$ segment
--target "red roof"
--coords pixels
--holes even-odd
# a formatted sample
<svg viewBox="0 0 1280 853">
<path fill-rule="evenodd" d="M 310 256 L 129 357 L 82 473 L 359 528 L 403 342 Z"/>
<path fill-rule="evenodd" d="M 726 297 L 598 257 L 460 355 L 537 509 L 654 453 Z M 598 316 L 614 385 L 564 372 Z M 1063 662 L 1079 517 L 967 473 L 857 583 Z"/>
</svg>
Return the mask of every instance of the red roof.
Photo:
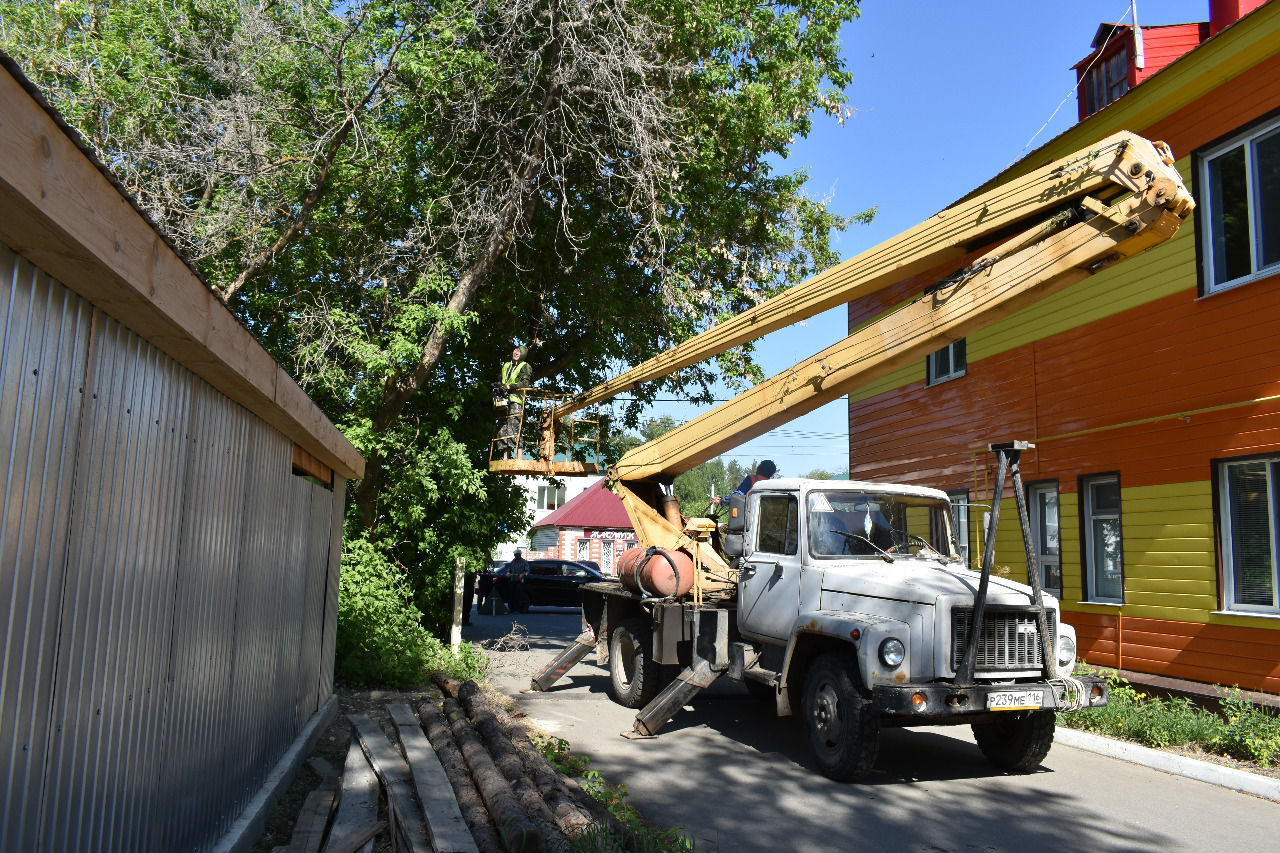
<svg viewBox="0 0 1280 853">
<path fill-rule="evenodd" d="M 538 528 L 549 526 L 595 528 L 631 528 L 632 524 L 620 499 L 605 487 L 605 481 L 601 480 L 578 495 L 537 523 Z"/>
</svg>

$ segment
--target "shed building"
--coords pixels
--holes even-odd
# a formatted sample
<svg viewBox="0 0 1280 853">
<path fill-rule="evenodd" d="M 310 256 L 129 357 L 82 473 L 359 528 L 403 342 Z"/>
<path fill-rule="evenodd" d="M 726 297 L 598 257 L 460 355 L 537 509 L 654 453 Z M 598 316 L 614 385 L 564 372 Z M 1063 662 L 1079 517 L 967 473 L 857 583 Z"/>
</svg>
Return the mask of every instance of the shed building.
<svg viewBox="0 0 1280 853">
<path fill-rule="evenodd" d="M 248 848 L 264 804 L 332 708 L 334 645 L 345 482 L 364 470 L 360 455 L 193 272 L 6 56 L 0 55 L 0 482 L 0 668 L 0 846 L 6 851 L 194 851 Z"/>
</svg>

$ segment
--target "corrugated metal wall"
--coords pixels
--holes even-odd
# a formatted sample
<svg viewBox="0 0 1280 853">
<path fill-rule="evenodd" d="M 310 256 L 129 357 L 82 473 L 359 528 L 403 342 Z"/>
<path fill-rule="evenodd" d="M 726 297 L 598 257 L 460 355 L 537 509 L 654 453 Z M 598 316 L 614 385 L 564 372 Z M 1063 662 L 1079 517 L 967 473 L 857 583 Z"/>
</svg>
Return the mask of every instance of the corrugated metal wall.
<svg viewBox="0 0 1280 853">
<path fill-rule="evenodd" d="M 0 848 L 6 851 L 208 850 L 236 819 L 303 726 L 331 693 L 342 482 L 335 493 L 291 473 L 291 441 L 0 245 L 0 375 L 0 491 L 5 499 L 0 531 Z"/>
</svg>

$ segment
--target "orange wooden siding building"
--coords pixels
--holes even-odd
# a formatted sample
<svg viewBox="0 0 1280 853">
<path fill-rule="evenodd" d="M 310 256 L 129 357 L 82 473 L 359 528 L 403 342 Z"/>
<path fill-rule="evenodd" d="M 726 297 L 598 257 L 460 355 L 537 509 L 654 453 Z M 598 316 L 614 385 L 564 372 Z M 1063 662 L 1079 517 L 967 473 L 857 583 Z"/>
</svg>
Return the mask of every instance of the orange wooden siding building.
<svg viewBox="0 0 1280 853">
<path fill-rule="evenodd" d="M 849 397 L 851 477 L 923 483 L 947 489 L 958 502 L 990 505 L 994 459 L 985 449 L 988 442 L 1030 438 L 1038 447 L 1022 457 L 1038 548 L 1046 561 L 1045 582 L 1062 597 L 1065 619 L 1077 627 L 1082 658 L 1093 664 L 1280 693 L 1280 374 L 1280 5 L 1272 3 L 1213 3 L 1214 24 L 1194 26 L 1203 41 L 983 187 L 992 186 L 1124 128 L 1170 144 L 1199 204 L 1195 220 L 1168 243 L 1057 294 Z M 918 292 L 938 276 L 920 276 L 849 307 L 851 330 Z M 996 563 L 1020 568 L 1025 559 L 1010 490 L 1003 511 Z M 971 506 L 964 524 L 972 562 L 981 552 L 982 508 Z M 1113 38 L 1134 40 L 1130 30 Z"/>
</svg>

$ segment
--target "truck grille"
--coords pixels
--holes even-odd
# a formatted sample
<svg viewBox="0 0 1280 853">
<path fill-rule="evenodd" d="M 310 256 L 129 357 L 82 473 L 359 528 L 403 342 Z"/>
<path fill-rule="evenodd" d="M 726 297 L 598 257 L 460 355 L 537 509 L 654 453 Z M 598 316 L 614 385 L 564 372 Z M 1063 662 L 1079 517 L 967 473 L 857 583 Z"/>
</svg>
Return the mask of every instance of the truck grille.
<svg viewBox="0 0 1280 853">
<path fill-rule="evenodd" d="M 985 610 L 981 636 L 975 655 L 975 672 L 992 672 L 1042 669 L 1043 661 L 1039 642 L 1034 609 L 1026 608 L 1015 609 L 992 607 Z M 958 671 L 972 628 L 973 610 L 970 606 L 952 609 L 952 670 Z M 1056 647 L 1056 612 L 1047 610 L 1051 649 Z"/>
</svg>

